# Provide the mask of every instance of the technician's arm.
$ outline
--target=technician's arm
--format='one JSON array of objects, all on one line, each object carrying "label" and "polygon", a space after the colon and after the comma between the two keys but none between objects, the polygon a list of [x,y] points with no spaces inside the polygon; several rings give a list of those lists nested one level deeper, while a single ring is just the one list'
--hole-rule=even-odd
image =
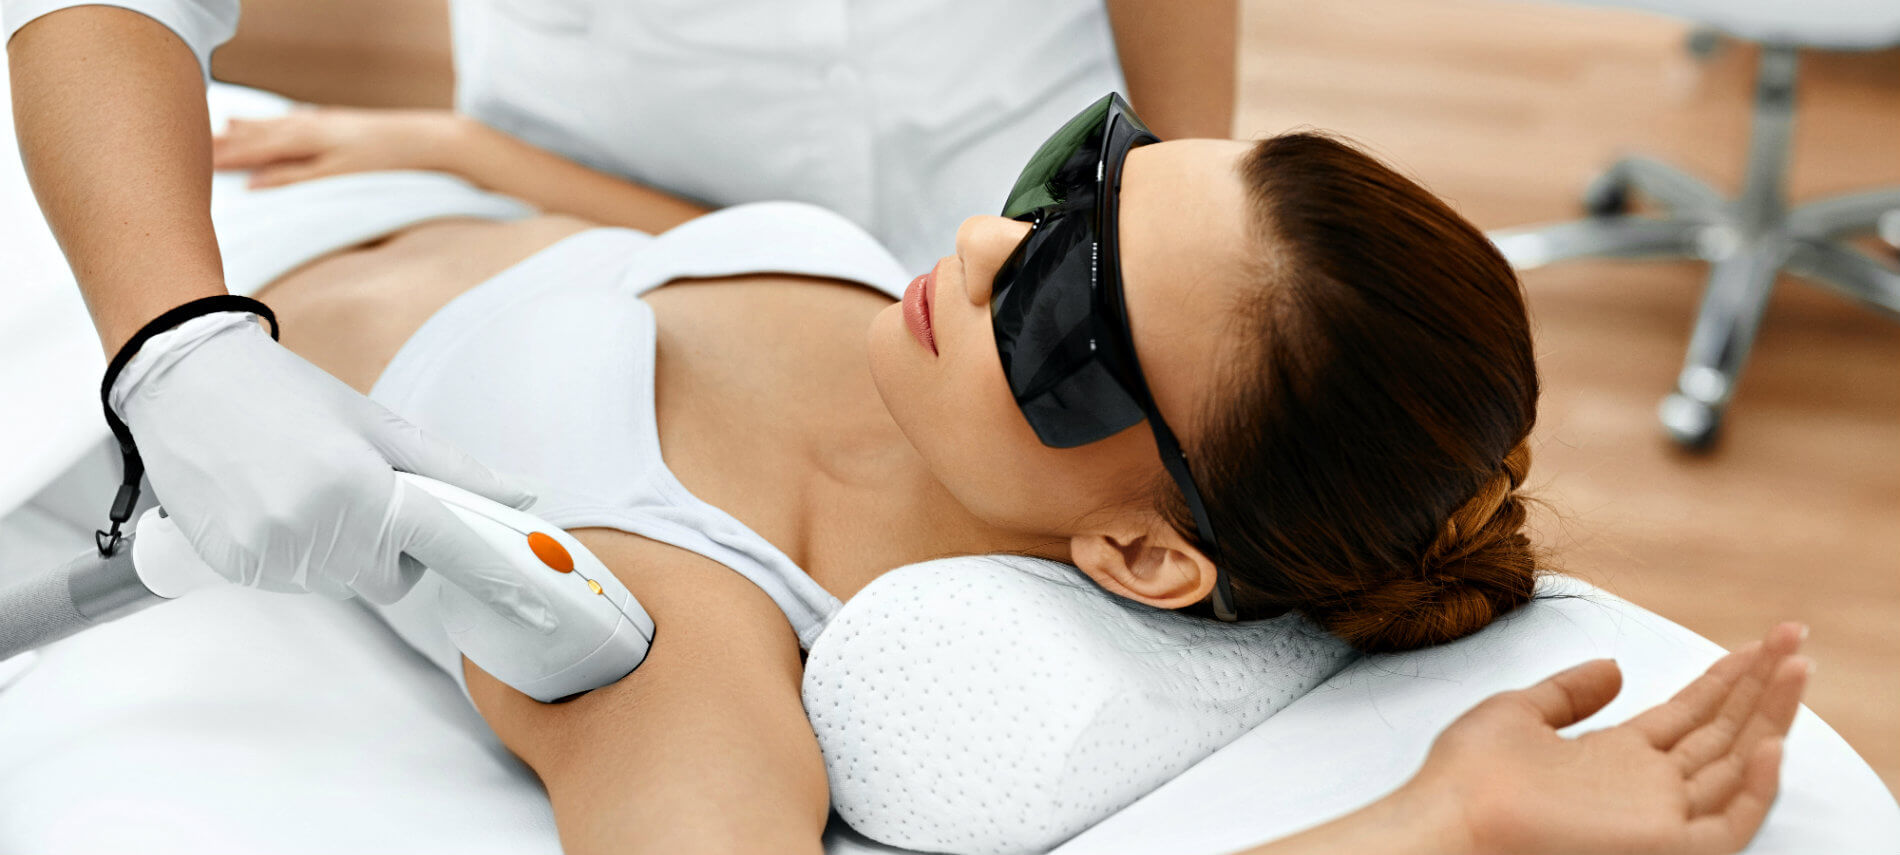
[{"label": "technician's arm", "polygon": [[[157,496],[205,563],[235,582],[270,590],[349,596],[352,592],[386,604],[406,594],[426,565],[523,625],[553,629],[542,596],[520,581],[505,559],[432,497],[396,478],[393,467],[426,475],[510,504],[525,504],[529,494],[274,343],[247,312],[222,312],[190,319],[144,343],[111,388],[108,403],[130,428]],[[202,75],[211,48],[230,37],[238,14],[235,0],[125,0],[141,10],[82,5],[45,12],[51,3],[0,0],[14,35],[7,43],[18,132],[30,182],[79,282],[107,352],[116,352],[151,319],[184,302],[225,292],[209,209],[210,138]]]},{"label": "technician's arm", "polygon": [[48,14],[25,25],[7,45],[15,115],[22,156],[31,185],[82,290],[107,354],[114,353],[144,322],[181,303],[226,291],[209,213],[210,135],[200,67],[192,51],[169,29],[145,15],[112,6],[81,6]]},{"label": "technician's arm", "polygon": [[1162,138],[1227,138],[1232,135],[1237,74],[1236,55],[1239,12],[1237,0],[1106,0],[1109,16],[1132,106]]}]

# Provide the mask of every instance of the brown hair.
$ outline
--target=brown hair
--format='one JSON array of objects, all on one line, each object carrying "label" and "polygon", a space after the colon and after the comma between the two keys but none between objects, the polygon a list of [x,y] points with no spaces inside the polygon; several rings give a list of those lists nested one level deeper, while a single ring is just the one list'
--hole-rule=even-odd
[{"label": "brown hair", "polygon": [[[1425,647],[1469,635],[1531,599],[1538,563],[1522,529],[1527,515],[1519,491],[1531,461],[1526,440],[1534,423],[1538,384],[1523,293],[1514,272],[1485,236],[1428,191],[1348,144],[1318,133],[1292,133],[1258,142],[1239,167],[1253,204],[1259,287],[1233,315],[1243,347],[1232,353],[1190,455],[1242,619],[1296,609],[1355,647],[1372,653]],[[1193,533],[1192,519],[1172,484],[1162,487],[1162,508],[1178,531]]]}]

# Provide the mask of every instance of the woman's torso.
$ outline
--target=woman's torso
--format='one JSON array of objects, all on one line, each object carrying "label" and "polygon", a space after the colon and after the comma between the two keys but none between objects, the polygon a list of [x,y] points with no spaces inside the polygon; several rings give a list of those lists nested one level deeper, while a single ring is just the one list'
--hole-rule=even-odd
[{"label": "woman's torso", "polygon": [[[876,397],[866,358],[866,332],[872,316],[890,304],[890,297],[855,283],[774,274],[752,274],[712,279],[677,280],[642,297],[655,315],[655,419],[665,465],[692,494],[735,518],[781,551],[832,595],[844,600],[889,568],[925,558],[904,538],[864,534],[907,530],[942,496]],[[374,243],[330,254],[275,281],[263,296],[284,320],[284,344],[365,394],[416,330],[454,298],[543,249],[590,228],[590,224],[568,217],[544,216],[506,222],[457,219],[421,223]],[[590,549],[645,555],[658,545],[630,533],[594,529],[587,538]]]}]

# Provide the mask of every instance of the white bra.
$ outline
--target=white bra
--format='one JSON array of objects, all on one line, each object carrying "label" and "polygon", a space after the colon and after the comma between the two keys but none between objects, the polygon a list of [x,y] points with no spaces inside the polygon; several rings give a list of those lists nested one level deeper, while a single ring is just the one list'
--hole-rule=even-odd
[{"label": "white bra", "polygon": [[590,230],[567,238],[459,296],[431,317],[400,350],[371,391],[371,397],[493,467],[537,482],[543,493],[531,512],[563,528],[611,527],[705,555],[749,578],[775,600],[807,649],[841,604],[778,549],[728,514],[693,496],[666,467],[659,447],[654,399],[655,331],[653,312],[638,296],[672,280],[774,271],[860,282],[898,298],[909,277],[875,240],[843,217],[813,206],[783,202],[736,206],[687,223],[658,237],[616,227]]}]

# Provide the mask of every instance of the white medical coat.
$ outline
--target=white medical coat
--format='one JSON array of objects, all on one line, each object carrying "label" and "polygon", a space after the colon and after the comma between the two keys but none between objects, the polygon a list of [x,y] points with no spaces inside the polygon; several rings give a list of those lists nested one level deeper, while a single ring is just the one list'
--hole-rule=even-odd
[{"label": "white medical coat", "polygon": [[[512,135],[595,168],[718,206],[777,198],[811,202],[840,212],[883,240],[907,267],[922,272],[938,257],[952,252],[955,227],[965,216],[997,212],[1017,170],[1040,142],[1070,115],[1123,83],[1102,0],[455,0],[451,8],[458,109]],[[106,0],[153,17],[179,34],[207,68],[210,53],[236,30],[238,0]],[[80,4],[83,0],[0,0],[7,35],[45,12]]]}]

